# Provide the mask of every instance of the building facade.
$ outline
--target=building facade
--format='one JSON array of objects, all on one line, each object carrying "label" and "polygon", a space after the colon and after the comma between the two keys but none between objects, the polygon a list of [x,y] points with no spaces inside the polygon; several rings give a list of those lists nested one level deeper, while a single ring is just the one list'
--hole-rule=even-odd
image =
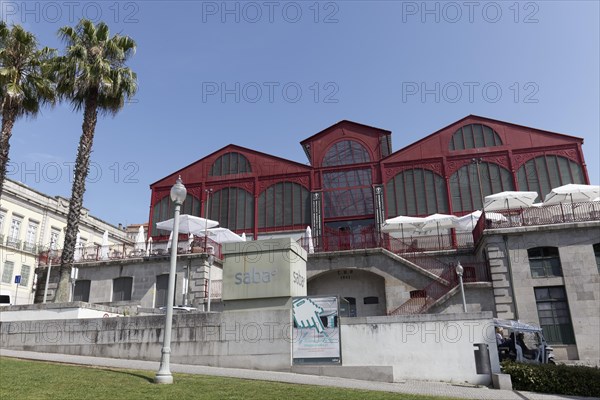
[{"label": "building facade", "polygon": [[554,188],[571,183],[590,184],[580,138],[471,115],[443,128],[399,150],[392,153],[391,132],[344,120],[300,142],[309,161],[302,164],[234,145],[227,146],[153,183],[149,230],[155,241],[166,240],[166,236],[155,228],[157,222],[171,218],[173,211],[168,192],[179,174],[189,191],[182,212],[217,220],[221,225],[255,239],[281,236],[304,237],[307,225],[311,228],[314,253],[308,255],[308,295],[338,295],[351,316],[364,316],[463,312],[455,265],[463,264],[467,309],[471,312],[491,311],[500,318],[516,318],[541,325],[561,359],[584,360],[592,364],[600,363],[600,343],[589,336],[600,329],[597,315],[600,299],[600,201],[575,206],[569,212],[555,206],[527,209],[501,218],[510,226],[491,226],[483,216],[471,232],[452,231],[411,241],[380,231],[384,220],[397,216],[427,216],[437,213],[463,215],[482,208],[485,195],[514,190],[538,192],[538,203]]},{"label": "building facade", "polygon": [[171,218],[173,212],[169,197],[170,189],[179,174],[188,190],[188,198],[184,203],[182,213],[205,216],[238,233],[256,238],[284,233],[288,235],[301,232],[310,225],[316,239],[332,234],[343,235],[377,231],[384,219],[399,215],[424,216],[439,213],[462,215],[481,208],[484,196],[507,190],[537,191],[541,200],[554,187],[570,183],[589,184],[582,148],[583,139],[472,115],[451,124],[396,152],[392,152],[391,132],[349,121],[342,121],[300,142],[310,163],[305,165],[234,145],[229,145],[150,185],[152,193],[149,219],[151,235],[156,239],[161,234],[155,228],[156,223]]},{"label": "building facade", "polygon": [[[53,242],[55,249],[62,249],[69,205],[69,200],[58,196],[52,197],[39,192],[21,183],[6,178],[0,203],[0,291],[2,295],[9,295],[12,304],[33,304],[36,279],[35,271],[38,266],[38,256],[40,251],[47,250]],[[130,244],[125,231],[90,215],[88,210],[83,207],[79,226],[81,247],[100,246],[104,232],[109,231],[109,244]],[[15,284],[15,276],[20,276],[20,284]]]}]

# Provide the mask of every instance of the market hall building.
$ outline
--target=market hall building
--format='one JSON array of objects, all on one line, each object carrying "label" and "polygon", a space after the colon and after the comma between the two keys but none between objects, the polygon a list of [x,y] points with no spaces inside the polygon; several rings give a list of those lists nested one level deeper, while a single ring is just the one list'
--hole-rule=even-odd
[{"label": "market hall building", "polygon": [[598,342],[587,332],[599,332],[600,326],[597,310],[600,297],[600,221],[593,208],[570,219],[547,218],[543,206],[538,216],[525,222],[497,229],[481,224],[470,233],[437,232],[413,245],[400,236],[381,232],[382,222],[395,216],[425,216],[437,213],[463,215],[482,208],[484,196],[514,190],[538,192],[538,203],[554,188],[569,183],[590,184],[582,150],[583,139],[477,116],[469,115],[393,153],[391,131],[344,120],[301,141],[309,164],[299,163],[231,144],[151,184],[150,233],[155,243],[168,240],[165,232],[156,230],[156,223],[173,217],[173,206],[169,197],[170,188],[179,174],[189,192],[181,212],[210,218],[250,240],[288,236],[295,238],[309,251],[305,228],[311,227],[312,241],[307,267],[309,295],[337,295],[343,299],[349,316],[462,312],[462,307],[454,267],[459,260],[465,268],[466,298],[469,311],[492,311],[500,318],[519,318],[542,325],[557,349],[558,358],[600,360]]}]

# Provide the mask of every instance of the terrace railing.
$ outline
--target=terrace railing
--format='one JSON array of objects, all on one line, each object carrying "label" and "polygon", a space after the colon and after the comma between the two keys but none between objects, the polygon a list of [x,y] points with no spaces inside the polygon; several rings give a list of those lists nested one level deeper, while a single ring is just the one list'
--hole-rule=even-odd
[{"label": "terrace railing", "polygon": [[[159,241],[153,242],[153,249],[150,253],[143,249],[136,249],[135,245],[123,244],[105,246],[99,245],[85,246],[76,248],[74,258],[76,263],[80,263],[118,260],[134,258],[147,258],[166,256],[170,254],[166,246],[167,241]],[[207,252],[220,259],[222,258],[221,245],[210,238],[206,240],[206,247],[204,247],[205,242],[203,237],[200,247],[190,247],[187,241],[183,240],[178,243],[178,254],[202,253]],[[49,256],[49,250],[46,248],[40,252],[38,258],[40,267],[48,264]],[[52,264],[56,265],[60,263],[62,253],[62,249],[52,250],[51,258]]]}]

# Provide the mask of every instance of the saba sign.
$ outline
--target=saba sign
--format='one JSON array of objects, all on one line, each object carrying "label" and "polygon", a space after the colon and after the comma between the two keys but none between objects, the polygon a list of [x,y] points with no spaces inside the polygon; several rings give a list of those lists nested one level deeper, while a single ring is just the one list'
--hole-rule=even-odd
[{"label": "saba sign", "polygon": [[306,251],[290,238],[263,240],[223,244],[223,300],[233,300],[301,296],[306,296],[307,291],[306,258]]}]

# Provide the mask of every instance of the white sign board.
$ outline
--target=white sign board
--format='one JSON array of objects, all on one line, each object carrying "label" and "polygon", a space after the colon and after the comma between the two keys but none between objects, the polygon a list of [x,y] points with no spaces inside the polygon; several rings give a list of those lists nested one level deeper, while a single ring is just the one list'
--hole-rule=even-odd
[{"label": "white sign board", "polygon": [[293,330],[293,364],[341,364],[341,356],[338,302],[337,297],[300,297],[293,300],[292,308],[294,325]]}]

